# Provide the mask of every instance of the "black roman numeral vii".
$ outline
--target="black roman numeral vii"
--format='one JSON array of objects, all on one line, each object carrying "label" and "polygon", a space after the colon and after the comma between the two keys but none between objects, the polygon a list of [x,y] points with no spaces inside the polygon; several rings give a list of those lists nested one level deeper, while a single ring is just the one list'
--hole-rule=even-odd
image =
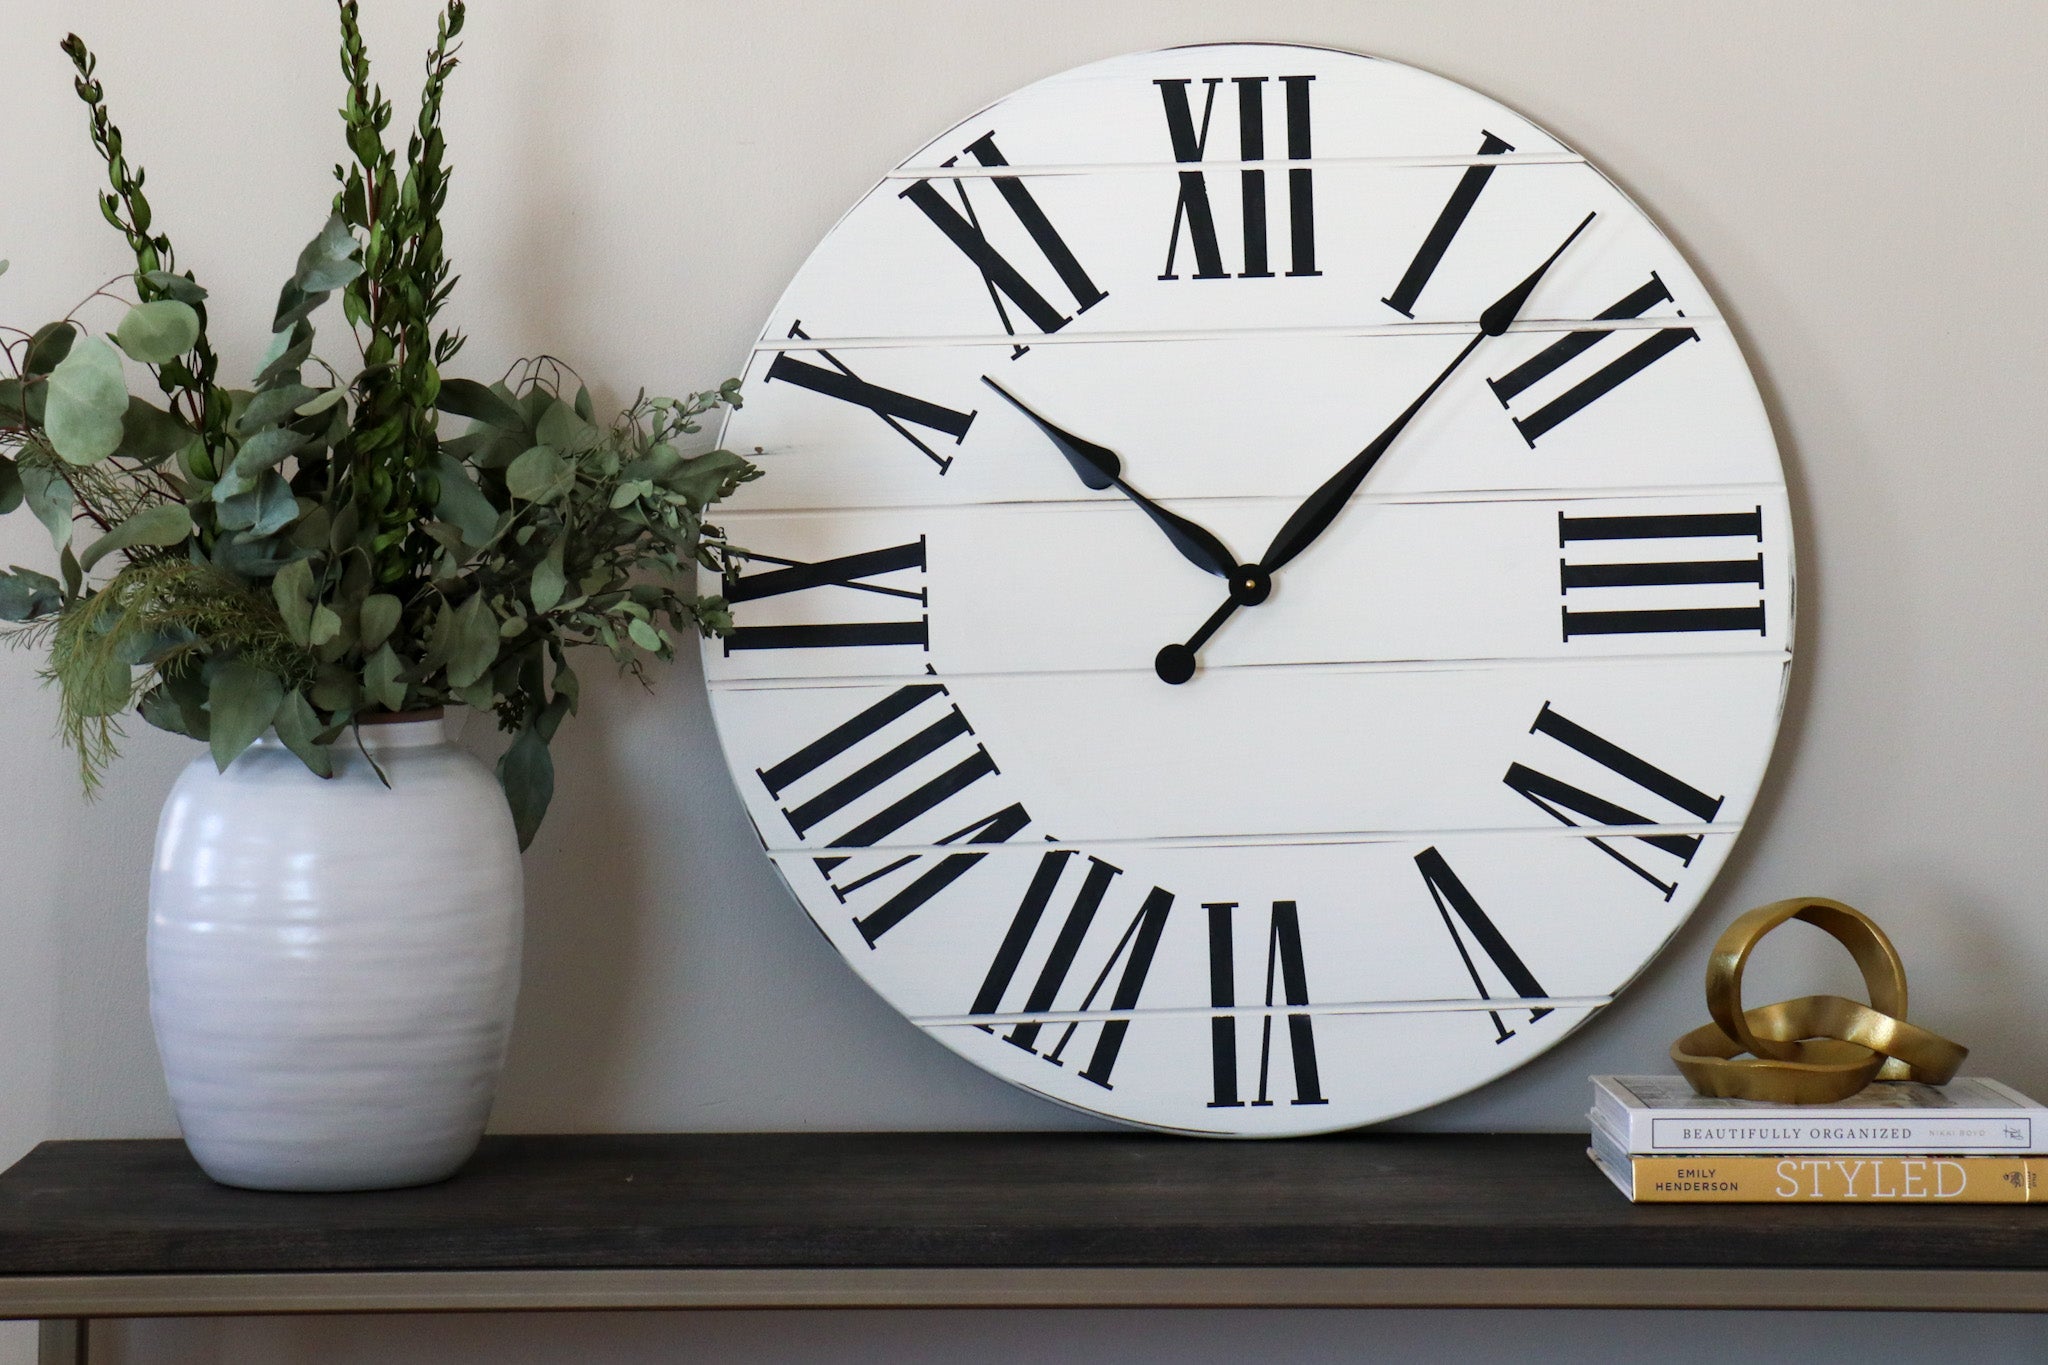
[{"label": "black roman numeral vii", "polygon": [[[1162,281],[1182,279],[1174,267],[1184,229],[1196,264],[1193,280],[1232,278],[1225,265],[1204,171],[1182,170]],[[1202,111],[1198,125],[1193,112],[1189,79],[1158,79],[1170,141],[1176,163],[1200,163],[1204,158],[1221,77],[1203,78]],[[1240,171],[1242,267],[1236,278],[1273,278],[1269,256],[1266,170],[1247,166]],[[1312,168],[1305,166],[1288,169],[1289,277],[1314,277],[1321,273],[1316,267]],[[1236,95],[1240,161],[1252,162],[1266,160],[1265,97],[1268,76],[1232,77]],[[1310,85],[1314,76],[1277,77],[1283,93],[1288,161],[1308,161],[1311,157]]]},{"label": "black roman numeral vii", "polygon": [[[956,445],[964,440],[977,412],[962,412],[865,381],[828,351],[815,352],[826,364],[821,367],[786,351],[778,354],[765,373],[764,382],[785,381],[837,400],[869,409],[885,424],[931,460],[943,475],[949,468],[953,457],[941,454],[910,428],[916,426],[952,437]],[[789,331],[791,339],[810,340],[798,322]]]},{"label": "black roman numeral vii", "polygon": [[[926,567],[926,545],[922,536],[915,542],[808,563],[752,551],[744,552],[747,560],[781,567],[742,574],[727,589],[728,602],[736,604],[808,590],[837,587],[916,603],[920,609],[929,604],[922,580]],[[908,645],[929,648],[928,617],[921,613],[915,620],[819,623],[787,625],[738,625],[724,640],[725,654],[746,650]],[[915,570],[918,576],[916,589],[869,582],[872,577]]]},{"label": "black roman numeral vii", "polygon": [[[1404,316],[1412,318],[1415,304],[1496,168],[1494,163],[1486,163],[1467,167],[1395,289],[1382,302]],[[1494,156],[1514,151],[1512,145],[1489,132],[1484,132],[1477,155]]]},{"label": "black roman numeral vii", "polygon": [[[941,683],[914,683],[895,690],[781,761],[756,773],[773,799],[794,787],[823,785],[806,798],[781,810],[798,838],[840,850],[875,846],[920,818],[965,798],[977,783],[1000,772]],[[833,879],[852,855],[835,853],[814,860],[843,904],[857,892],[883,896],[881,903],[858,914],[853,922],[870,945],[982,860],[986,852],[902,855],[843,883]],[[1013,803],[977,817],[929,843],[981,845],[1006,842],[1031,822],[1021,806]],[[846,761],[851,750],[879,737],[895,741],[865,763]],[[940,754],[943,769],[921,779],[905,776],[913,767]],[[825,840],[812,840],[812,832],[843,817],[853,823]]]},{"label": "black roman numeral vii", "polygon": [[[1685,343],[1699,339],[1694,329],[1670,327],[1656,330],[1600,368],[1524,416],[1510,419],[1532,449],[1541,437]],[[1508,409],[1521,394],[1574,359],[1618,333],[1607,330],[1571,331],[1500,377],[1487,380],[1503,407]],[[1654,271],[1647,282],[1596,316],[1598,321],[1614,321],[1637,318],[1673,296]]]},{"label": "black roman numeral vii", "polygon": [[[1272,906],[1266,942],[1264,1005],[1270,1008],[1261,1018],[1257,1091],[1250,1104],[1255,1107],[1272,1105],[1269,1087],[1275,1003],[1304,1008],[1310,1003],[1297,904],[1292,901],[1275,901]],[[1220,1010],[1236,1007],[1236,964],[1232,919],[1237,903],[1207,903],[1212,1005]],[[1328,1102],[1321,1092],[1312,1017],[1305,1009],[1286,1018],[1295,1105],[1320,1105]],[[1218,1014],[1211,1019],[1214,1096],[1210,1108],[1243,1107],[1238,1078],[1238,1017],[1233,1014]],[[1281,999],[1276,1001],[1276,980]]]},{"label": "black roman numeral vii", "polygon": [[[1521,999],[1542,999],[1547,992],[1435,847],[1428,848],[1415,855],[1415,862],[1480,999],[1492,999],[1466,940],[1466,936],[1491,962],[1508,989]],[[1515,1035],[1505,1026],[1498,1011],[1488,1011],[1497,1031],[1497,1044]],[[1547,1007],[1531,1008],[1528,1022],[1532,1024],[1553,1011]]]},{"label": "black roman numeral vii", "polygon": [[[1579,753],[1645,793],[1652,794],[1701,822],[1713,821],[1726,798],[1709,795],[1556,712],[1545,702],[1530,729]],[[1508,787],[1566,826],[1581,827],[1574,814],[1596,823],[1611,826],[1662,824],[1618,803],[1520,763],[1511,763],[1503,779]],[[1702,844],[1701,835],[1668,833],[1627,836],[1643,845],[1676,859],[1681,866],[1688,866]],[[1659,890],[1667,901],[1675,894],[1676,882],[1663,881],[1604,838],[1596,837],[1584,840]]]},{"label": "black roman numeral vii", "polygon": [[1730,538],[1762,542],[1762,515],[1760,508],[1738,513],[1574,517],[1559,513],[1559,545],[1568,555],[1560,558],[1560,590],[1567,600],[1562,609],[1563,640],[1590,635],[1743,631],[1766,632],[1765,603],[1738,606],[1686,607],[1626,610],[1575,610],[1571,594],[1580,590],[1730,584],[1753,585],[1760,594],[1764,585],[1764,561],[1761,552],[1749,557],[1705,560],[1573,563],[1568,556],[1573,544],[1606,541],[1643,541]]},{"label": "black roman numeral vii", "polygon": [[[1017,267],[988,242],[963,178],[950,179],[958,208],[949,203],[931,179],[914,182],[898,196],[909,200],[973,263],[981,275],[1005,331],[1015,337],[1017,330],[1003,301],[1006,296],[1040,333],[1057,332],[1073,318],[1051,302]],[[1074,300],[1075,313],[1084,312],[1108,295],[1095,285],[1030,192],[1023,179],[1013,174],[992,177],[999,196]],[[990,133],[968,145],[966,152],[984,167],[1008,166]],[[1029,348],[1016,346],[1012,358]],[[959,158],[949,158],[943,165],[951,167]]]},{"label": "black roman numeral vii", "polygon": [[[1074,969],[1119,869],[1091,855],[1019,1013],[1034,1014],[1093,1011],[1113,973],[1117,979],[1104,1009],[1134,1011],[1158,948],[1174,897],[1154,886],[1122,931],[1079,1002],[1061,1011],[1058,999]],[[972,1014],[1004,1013],[1002,1004],[1076,854],[1070,849],[1045,852],[972,1005]],[[1105,1089],[1112,1088],[1112,1072],[1132,1021],[1120,1017],[1089,1025],[1099,1029],[1087,1062],[1077,1075]],[[1042,1035],[1050,1025],[1033,1020],[1015,1024],[1003,1035],[1008,1042],[1056,1066],[1063,1065],[1063,1052],[1085,1021],[1068,1021],[1049,1050],[1042,1047]]]}]

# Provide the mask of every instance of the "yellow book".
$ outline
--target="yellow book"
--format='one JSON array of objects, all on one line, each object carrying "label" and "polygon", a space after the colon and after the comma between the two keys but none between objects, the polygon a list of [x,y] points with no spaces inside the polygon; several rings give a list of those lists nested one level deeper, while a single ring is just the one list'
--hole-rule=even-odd
[{"label": "yellow book", "polygon": [[2019,1203],[2048,1202],[2048,1158],[1995,1156],[1928,1156],[1852,1154],[1647,1156],[1622,1154],[1602,1145],[1588,1154],[1626,1196],[1636,1202],[1738,1202]]}]

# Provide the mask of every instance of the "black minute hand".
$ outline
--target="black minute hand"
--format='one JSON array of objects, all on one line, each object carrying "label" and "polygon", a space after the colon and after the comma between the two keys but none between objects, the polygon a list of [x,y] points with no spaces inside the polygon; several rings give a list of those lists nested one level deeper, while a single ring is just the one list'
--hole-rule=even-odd
[{"label": "black minute hand", "polygon": [[1482,312],[1479,329],[1430,385],[1371,443],[1307,498],[1280,529],[1259,564],[1270,573],[1298,556],[1328,527],[1385,452],[1447,380],[1458,370],[1485,338],[1502,335],[1515,320],[1548,270],[1596,216],[1590,212],[1563,242],[1534,272]]},{"label": "black minute hand", "polygon": [[1122,479],[1120,459],[1112,450],[1069,433],[1033,411],[986,374],[981,379],[1034,424],[1058,447],[1086,487],[1097,491],[1115,487],[1146,513],[1184,557],[1205,571],[1228,579],[1238,572],[1238,562],[1220,539],[1199,525],[1156,504]]}]

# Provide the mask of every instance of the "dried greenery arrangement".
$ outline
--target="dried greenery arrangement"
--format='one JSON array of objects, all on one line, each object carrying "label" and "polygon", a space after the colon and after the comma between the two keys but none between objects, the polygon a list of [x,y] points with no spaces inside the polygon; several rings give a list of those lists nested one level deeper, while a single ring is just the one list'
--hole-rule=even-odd
[{"label": "dried greenery arrangement", "polygon": [[[0,575],[0,614],[16,642],[46,646],[64,730],[91,790],[114,753],[123,714],[207,742],[222,769],[268,729],[320,776],[362,717],[459,704],[491,711],[513,739],[498,766],[524,847],[553,794],[548,743],[579,697],[569,649],[599,644],[627,671],[672,656],[676,634],[728,632],[725,602],[692,592],[695,566],[728,574],[735,553],[704,514],[759,470],[731,452],[682,453],[705,414],[738,400],[736,380],[683,398],[642,397],[607,422],[597,419],[588,390],[554,360],[525,363],[493,385],[441,375],[464,341],[437,322],[454,286],[440,222],[450,183],[440,113],[465,15],[459,0],[442,11],[403,164],[384,141],[393,109],[372,79],[355,0],[339,3],[347,151],[331,213],[280,292],[270,349],[248,389],[224,386],[207,330],[206,291],[178,265],[104,101],[94,56],[74,34],[64,42],[109,181],[100,209],[133,250],[135,268],[40,330],[0,330],[0,514],[24,506],[50,531],[59,573],[17,567]],[[314,354],[314,314],[335,295],[361,361],[348,375]],[[109,335],[93,335],[80,316],[110,300],[127,305]],[[161,401],[129,393],[130,365],[152,375]],[[465,434],[443,437],[442,415],[469,419]]]}]

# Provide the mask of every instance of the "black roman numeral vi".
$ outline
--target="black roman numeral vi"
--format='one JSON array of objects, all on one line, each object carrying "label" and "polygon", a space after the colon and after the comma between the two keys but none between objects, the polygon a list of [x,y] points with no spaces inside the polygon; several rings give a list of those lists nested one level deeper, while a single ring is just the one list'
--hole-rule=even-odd
[{"label": "black roman numeral vi", "polygon": [[[1532,449],[1545,434],[1688,342],[1698,340],[1698,333],[1692,329],[1671,327],[1659,329],[1524,416],[1511,418],[1515,427]],[[1509,408],[1521,394],[1580,355],[1619,333],[1608,330],[1571,331],[1500,377],[1487,380],[1503,408]],[[1648,281],[1597,315],[1596,321],[1614,321],[1638,318],[1660,303],[1671,301],[1672,296],[1660,277],[1653,273]]]},{"label": "black roman numeral vi", "polygon": [[[1182,169],[1162,281],[1177,280],[1176,259],[1184,231],[1195,261],[1194,280],[1233,278],[1225,265],[1205,172]],[[1221,77],[1203,78],[1202,110],[1198,124],[1193,111],[1189,78],[1155,80],[1160,91],[1174,160],[1184,165],[1201,163],[1206,151]],[[1235,278],[1273,278],[1268,242],[1267,173],[1264,168],[1247,167],[1240,169],[1242,268]],[[1288,169],[1289,277],[1313,277],[1322,274],[1316,267],[1312,168],[1305,166]],[[1249,162],[1266,160],[1265,92],[1270,77],[1231,77],[1236,94],[1239,160]],[[1283,93],[1288,161],[1308,161],[1311,157],[1310,76],[1277,77]]]},{"label": "black roman numeral vi", "polygon": [[[1491,962],[1509,990],[1522,999],[1542,999],[1548,994],[1437,849],[1432,846],[1415,855],[1415,862],[1480,999],[1492,999],[1466,941],[1466,936]],[[1515,1035],[1505,1026],[1498,1011],[1488,1011],[1497,1031],[1496,1044]],[[1532,1024],[1553,1011],[1547,1007],[1531,1008],[1529,1020]]]},{"label": "black roman numeral vi", "polygon": [[[952,437],[956,445],[964,440],[977,413],[956,411],[939,404],[867,382],[828,351],[815,352],[826,364],[821,367],[786,351],[776,355],[765,374],[763,382],[786,381],[833,399],[869,409],[886,425],[931,460],[943,475],[949,468],[953,457],[941,454],[910,428],[916,426]],[[810,340],[798,322],[789,331],[791,339]]]},{"label": "black roman numeral vi", "polygon": [[[1261,1017],[1257,1090],[1251,1106],[1271,1106],[1269,1082],[1274,1030],[1273,1005],[1305,1007],[1310,1003],[1298,910],[1294,901],[1274,901],[1266,937],[1264,1003],[1269,1011]],[[1233,944],[1233,903],[1207,903],[1212,1006],[1222,1009],[1236,1007],[1236,957]],[[1304,1010],[1286,1016],[1288,1047],[1293,1071],[1293,1105],[1320,1105],[1328,1102],[1321,1092],[1312,1015]],[[1244,1107],[1238,1080],[1238,1017],[1233,1014],[1218,1014],[1211,1019],[1214,1096],[1208,1108]]]},{"label": "black roman numeral vi", "polygon": [[1572,594],[1582,590],[1732,584],[1753,585],[1761,594],[1764,584],[1763,554],[1729,559],[1575,563],[1567,556],[1575,544],[1606,541],[1642,541],[1728,538],[1762,542],[1762,508],[1736,513],[1574,517],[1559,513],[1559,546],[1568,553],[1560,559],[1560,591],[1567,601],[1561,609],[1564,641],[1590,635],[1748,631],[1766,633],[1765,604],[1761,601],[1741,606],[1699,606],[1625,610],[1574,609]]},{"label": "black roman numeral vi", "polygon": [[[1645,793],[1657,797],[1701,822],[1713,822],[1725,798],[1711,796],[1558,713],[1545,702],[1530,730],[1574,750]],[[1654,825],[1659,823],[1619,803],[1517,762],[1511,763],[1503,779],[1507,786],[1564,825],[1581,827],[1575,815],[1604,826]],[[1703,842],[1700,835],[1671,833],[1627,836],[1650,849],[1676,859],[1681,866],[1688,866]],[[1665,882],[1603,837],[1584,840],[1659,890],[1667,901],[1674,895],[1677,881]]]},{"label": "black roman numeral vi", "polygon": [[[926,568],[926,545],[922,536],[915,542],[808,563],[749,550],[747,560],[781,567],[743,574],[728,587],[727,599],[736,604],[815,589],[840,588],[916,603],[919,609],[929,605],[922,578]],[[928,617],[921,613],[915,620],[816,623],[788,625],[738,625],[723,641],[725,654],[740,650],[909,645],[929,648]],[[916,589],[870,582],[869,578],[915,570],[918,576]]]}]

